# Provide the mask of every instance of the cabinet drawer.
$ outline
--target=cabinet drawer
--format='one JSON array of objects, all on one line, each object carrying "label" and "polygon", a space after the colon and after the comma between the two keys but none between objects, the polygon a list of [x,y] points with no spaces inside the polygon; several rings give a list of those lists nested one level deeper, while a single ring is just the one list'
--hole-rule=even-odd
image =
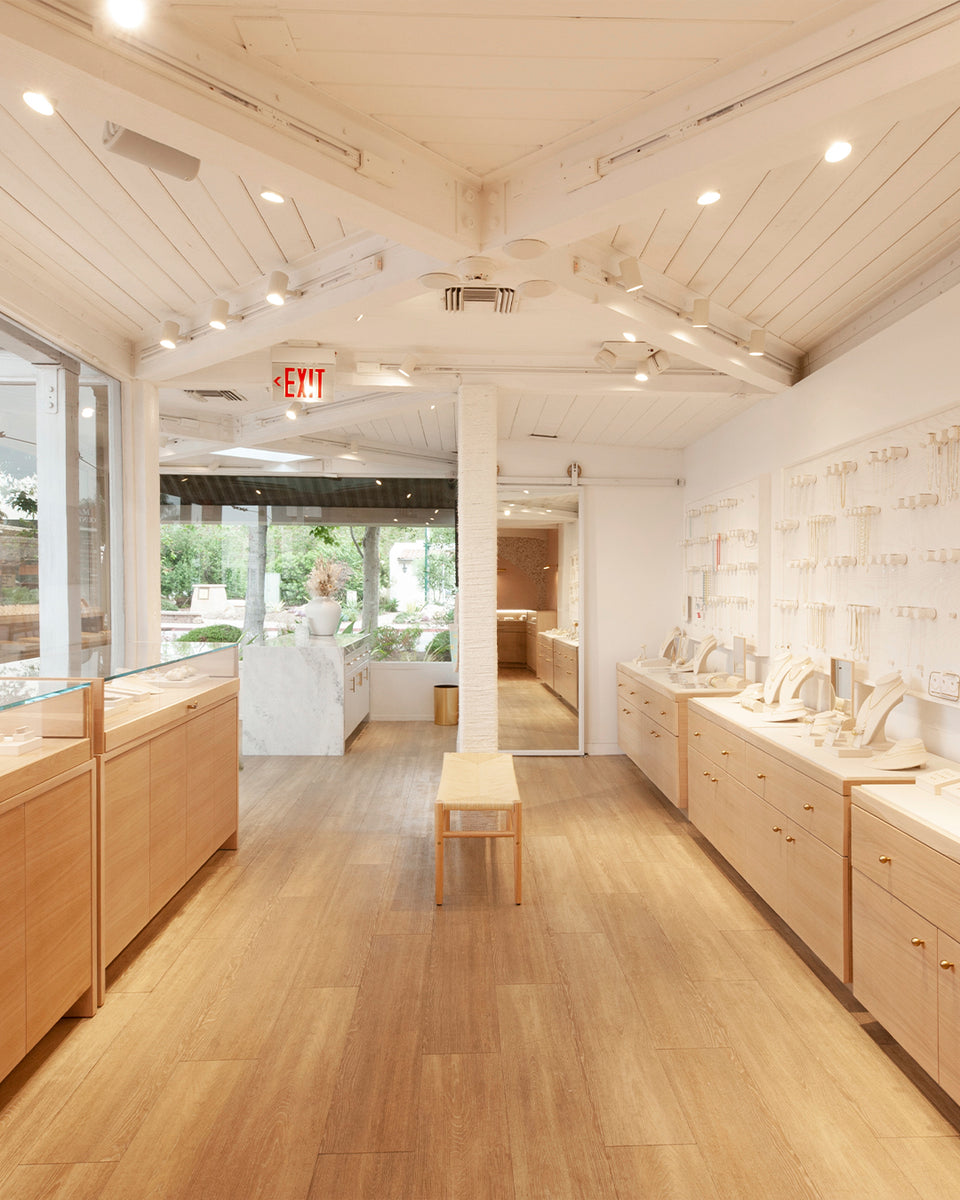
[{"label": "cabinet drawer", "polygon": [[643,742],[641,734],[641,720],[639,712],[630,704],[620,700],[618,704],[618,743],[621,750],[643,771],[644,761]]},{"label": "cabinet drawer", "polygon": [[689,820],[711,844],[716,844],[716,830],[718,819],[718,802],[719,776],[713,763],[692,746],[688,749],[687,762],[687,795]]},{"label": "cabinet drawer", "polygon": [[914,910],[921,913],[950,936],[960,938],[960,864],[895,828],[885,821],[854,805],[851,809],[851,860],[854,867]]},{"label": "cabinet drawer", "polygon": [[842,792],[832,790],[763,750],[748,743],[746,750],[747,781],[752,790],[778,808],[787,816],[838,853],[848,854],[848,832],[845,818],[846,802]]},{"label": "cabinet drawer", "polygon": [[789,902],[782,915],[794,931],[841,981],[847,982],[850,978],[850,944],[848,860],[790,820],[785,831],[789,892]]},{"label": "cabinet drawer", "polygon": [[698,748],[708,759],[742,783],[749,783],[746,761],[746,744],[741,738],[697,713],[692,712],[688,713],[688,746]]},{"label": "cabinet drawer", "polygon": [[856,996],[916,1061],[936,1079],[938,1075],[938,990],[940,973],[936,927],[859,871],[854,869],[852,886],[853,942],[853,989]]}]

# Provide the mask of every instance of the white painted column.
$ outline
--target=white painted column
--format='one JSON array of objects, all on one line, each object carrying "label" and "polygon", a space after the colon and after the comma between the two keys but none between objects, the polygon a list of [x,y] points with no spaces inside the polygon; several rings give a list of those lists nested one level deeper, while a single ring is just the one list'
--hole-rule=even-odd
[{"label": "white painted column", "polygon": [[149,383],[134,382],[122,388],[124,619],[126,645],[160,642],[160,518],[158,481],[159,445],[159,404],[157,387]]},{"label": "white painted column", "polygon": [[79,669],[78,655],[81,639],[79,504],[79,435],[78,431],[79,365],[45,364],[36,366],[39,624],[43,672],[52,676],[75,674]]},{"label": "white painted column", "polygon": [[494,385],[461,385],[457,407],[458,444],[459,648],[459,713],[458,750],[469,752],[493,751],[498,747],[497,650],[496,635],[496,570],[497,548],[496,508],[498,391]]}]

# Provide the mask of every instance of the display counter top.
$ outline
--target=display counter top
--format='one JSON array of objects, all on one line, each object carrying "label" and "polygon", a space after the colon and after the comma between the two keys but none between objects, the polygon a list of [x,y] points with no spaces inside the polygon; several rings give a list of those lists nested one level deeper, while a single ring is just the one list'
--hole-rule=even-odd
[{"label": "display counter top", "polygon": [[56,776],[88,761],[92,755],[92,704],[90,684],[67,680],[5,679],[0,682],[0,811],[17,803],[16,798]]},{"label": "display counter top", "polygon": [[[699,711],[733,733],[761,749],[775,752],[790,759],[798,770],[831,788],[854,783],[882,783],[899,784],[912,782],[919,772],[915,770],[884,770],[873,765],[872,757],[844,757],[827,747],[815,745],[810,733],[810,725],[801,721],[777,722],[770,720],[771,714],[747,711],[733,697],[691,699],[690,710],[691,729]],[[945,760],[928,756],[928,771],[945,765]]]},{"label": "display counter top", "polygon": [[617,664],[617,670],[637,681],[641,682],[674,699],[685,696],[701,695],[714,697],[735,695],[741,688],[719,688],[711,686],[708,681],[716,673],[709,673],[697,676],[680,673],[668,665],[653,668],[641,667],[631,662],[622,662]]},{"label": "display counter top", "polygon": [[960,798],[948,795],[937,795],[918,784],[898,785],[891,784],[859,786],[852,795],[853,803],[960,864]]}]

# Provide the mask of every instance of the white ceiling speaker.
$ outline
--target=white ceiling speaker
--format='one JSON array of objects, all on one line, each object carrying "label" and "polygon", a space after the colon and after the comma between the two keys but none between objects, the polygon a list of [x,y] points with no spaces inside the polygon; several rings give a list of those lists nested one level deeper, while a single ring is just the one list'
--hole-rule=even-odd
[{"label": "white ceiling speaker", "polygon": [[540,239],[530,238],[520,238],[507,243],[503,246],[504,252],[512,258],[519,260],[528,260],[536,258],[547,252],[549,248],[548,244]]},{"label": "white ceiling speaker", "polygon": [[481,256],[470,256],[458,261],[457,267],[462,278],[468,281],[486,281],[497,268],[498,264],[492,258]]},{"label": "white ceiling speaker", "polygon": [[191,181],[196,178],[200,165],[200,160],[186,153],[108,121],[104,126],[102,139],[105,149],[120,156],[139,163],[153,170],[169,174],[186,181]]},{"label": "white ceiling speaker", "polygon": [[424,287],[430,290],[442,290],[449,287],[456,286],[460,283],[459,277],[449,272],[428,272],[418,278],[418,282]]},{"label": "white ceiling speaker", "polygon": [[636,258],[625,258],[619,263],[620,277],[619,282],[627,292],[633,292],[642,289],[644,285],[639,262]]},{"label": "white ceiling speaker", "polygon": [[543,298],[552,294],[557,289],[557,285],[553,280],[537,279],[526,281],[520,284],[516,290],[524,297],[535,299]]}]

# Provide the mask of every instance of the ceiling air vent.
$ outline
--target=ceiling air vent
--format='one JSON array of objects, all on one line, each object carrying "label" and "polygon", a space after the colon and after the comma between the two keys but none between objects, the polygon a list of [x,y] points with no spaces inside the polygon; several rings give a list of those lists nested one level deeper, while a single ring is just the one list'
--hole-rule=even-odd
[{"label": "ceiling air vent", "polygon": [[248,401],[244,396],[231,390],[209,389],[189,389],[188,394],[202,401],[217,400],[224,400],[231,403],[240,404],[246,404]]},{"label": "ceiling air vent", "polygon": [[512,311],[516,296],[515,289],[484,284],[448,287],[444,291],[444,309],[449,312],[480,311],[507,313]]}]

